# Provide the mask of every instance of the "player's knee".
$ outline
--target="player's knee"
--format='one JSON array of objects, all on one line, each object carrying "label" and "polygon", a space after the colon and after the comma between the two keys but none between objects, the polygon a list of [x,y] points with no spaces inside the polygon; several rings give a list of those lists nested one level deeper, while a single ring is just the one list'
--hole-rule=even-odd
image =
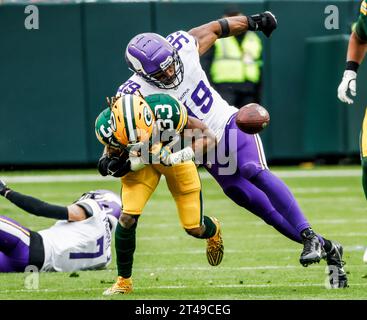
[{"label": "player's knee", "polygon": [[201,238],[205,230],[205,226],[203,224],[202,226],[194,228],[190,228],[190,229],[185,228],[185,231],[190,235],[196,238]]},{"label": "player's knee", "polygon": [[241,176],[246,179],[249,180],[259,174],[263,169],[255,162],[248,162],[239,168]]},{"label": "player's knee", "polygon": [[127,229],[129,229],[133,227],[136,224],[138,217],[136,217],[132,215],[124,213],[123,212],[120,216],[119,221],[122,226]]}]

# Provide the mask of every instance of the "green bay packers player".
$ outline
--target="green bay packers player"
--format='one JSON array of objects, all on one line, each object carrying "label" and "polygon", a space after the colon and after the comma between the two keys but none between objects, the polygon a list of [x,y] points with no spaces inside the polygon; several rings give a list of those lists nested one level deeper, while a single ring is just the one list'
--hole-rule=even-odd
[{"label": "green bay packers player", "polygon": [[[361,4],[359,17],[355,29],[350,36],[348,48],[346,68],[344,72],[342,80],[338,88],[338,98],[343,102],[349,104],[353,104],[354,101],[348,96],[348,92],[352,96],[356,96],[356,83],[358,68],[363,61],[367,50],[367,0],[363,0]],[[365,195],[367,200],[367,108],[366,111],[363,122],[360,137],[360,150],[362,166],[362,183]],[[363,257],[363,261],[367,264],[367,248]]]},{"label": "green bay packers player", "polygon": [[[186,108],[174,98],[165,94],[153,94],[144,98],[129,94],[118,98],[113,104],[110,110],[104,110],[96,120],[96,133],[99,140],[106,146],[104,155],[105,163],[120,162],[119,166],[113,165],[100,169],[102,174],[122,175],[122,198],[123,208],[116,231],[115,236],[118,276],[116,283],[104,292],[104,296],[119,293],[125,294],[132,291],[132,269],[135,247],[137,222],[147,202],[159,183],[161,175],[165,176],[168,187],[176,203],[181,224],[188,234],[197,238],[207,239],[207,258],[209,263],[214,266],[219,265],[223,257],[223,243],[221,235],[220,225],[217,219],[203,215],[202,208],[201,185],[196,166],[192,159],[196,155],[200,155],[215,146],[215,137],[202,122],[187,115]],[[202,136],[197,136],[192,145],[171,153],[175,141],[184,133],[184,129],[195,129],[203,132]],[[144,154],[144,146],[149,151],[149,155]],[[116,174],[117,167],[125,169]]]}]

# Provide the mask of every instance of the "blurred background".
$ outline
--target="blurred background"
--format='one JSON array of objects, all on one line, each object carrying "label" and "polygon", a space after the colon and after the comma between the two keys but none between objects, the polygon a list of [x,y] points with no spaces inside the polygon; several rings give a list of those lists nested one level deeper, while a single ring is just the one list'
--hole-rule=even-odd
[{"label": "blurred background", "polygon": [[[271,10],[278,18],[278,28],[270,39],[260,36],[262,42],[261,63],[261,102],[270,112],[271,122],[262,135],[269,164],[329,163],[359,163],[358,139],[367,99],[367,90],[361,89],[367,78],[367,65],[362,65],[357,83],[358,95],[353,106],[343,105],[337,98],[337,88],[344,70],[347,45],[353,22],[358,18],[360,1],[332,1],[339,11],[338,29],[327,29],[324,22],[331,13],[325,13],[325,9],[330,3],[322,0],[220,1],[103,1],[20,1],[0,0],[0,168],[12,169],[31,167],[94,167],[103,149],[94,135],[94,120],[101,110],[106,107],[105,97],[114,95],[119,85],[131,75],[124,60],[124,50],[129,40],[137,33],[152,31],[165,35],[177,30],[186,30],[221,17],[228,6],[235,6],[245,15]],[[39,10],[39,30],[26,30],[24,23],[26,18],[25,7],[30,4],[36,4]]]}]

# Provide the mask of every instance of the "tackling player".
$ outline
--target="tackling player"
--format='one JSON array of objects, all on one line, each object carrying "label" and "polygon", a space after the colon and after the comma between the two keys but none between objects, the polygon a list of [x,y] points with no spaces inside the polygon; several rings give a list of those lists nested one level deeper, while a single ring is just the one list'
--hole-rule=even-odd
[{"label": "tackling player", "polygon": [[[350,36],[347,54],[347,59],[346,68],[344,72],[342,80],[338,88],[338,98],[343,102],[351,105],[354,101],[348,96],[348,91],[352,96],[356,96],[356,86],[357,72],[360,65],[363,61],[367,50],[367,1],[363,0],[360,9],[360,14],[355,29]],[[363,123],[360,138],[360,150],[362,166],[362,183],[366,199],[367,199],[367,108]],[[363,261],[367,263],[367,248],[363,257]]]},{"label": "tackling player", "polygon": [[121,209],[120,197],[116,194],[107,190],[90,191],[84,194],[77,200],[69,206],[62,206],[51,204],[15,191],[7,186],[4,182],[0,180],[0,194],[18,207],[34,215],[60,220],[51,227],[37,232],[28,229],[12,219],[0,215],[0,272],[24,272],[25,268],[30,265],[36,266],[41,271],[49,271],[70,272],[80,270],[86,270],[101,269],[107,267],[111,261],[111,244],[112,234],[116,228]]},{"label": "tackling player", "polygon": [[[204,216],[202,210],[201,183],[196,167],[192,159],[194,155],[204,153],[215,146],[215,137],[200,121],[187,115],[186,109],[179,101],[167,94],[156,94],[143,98],[139,96],[127,94],[112,101],[111,110],[105,110],[96,118],[96,133],[98,140],[105,145],[105,154],[100,162],[100,172],[104,175],[122,176],[122,195],[123,211],[120,217],[115,236],[118,276],[116,283],[104,292],[104,295],[125,294],[133,291],[132,274],[133,256],[135,251],[136,231],[138,220],[147,202],[159,183],[161,175],[165,176],[168,187],[176,203],[181,224],[187,233],[194,237],[207,240],[207,258],[209,263],[214,266],[219,265],[223,257],[223,243],[221,235],[220,225],[217,219]],[[182,135],[185,129],[199,129],[202,136],[195,139],[193,144],[172,154],[168,147]],[[145,145],[150,153],[137,156],[137,148],[143,150]],[[171,136],[172,140],[168,139],[161,140],[163,135]],[[158,162],[153,162],[152,156]]]},{"label": "tackling player", "polygon": [[[262,31],[268,38],[277,26],[277,21],[273,14],[269,11],[255,15],[228,17],[199,26],[188,31],[179,31],[169,34],[166,38],[154,33],[144,33],[136,35],[129,43],[125,52],[126,63],[135,74],[119,87],[118,94],[134,92],[138,90],[145,96],[156,92],[167,93],[175,97],[185,105],[190,115],[201,120],[216,134],[219,151],[215,163],[206,165],[207,170],[218,182],[227,196],[236,203],[252,212],[290,239],[303,244],[303,250],[300,256],[300,262],[304,267],[326,258],[330,273],[334,273],[334,277],[329,277],[332,287],[347,287],[347,279],[342,260],[343,249],[340,244],[325,239],[314,232],[287,186],[278,178],[269,171],[259,135],[249,135],[238,129],[235,120],[238,109],[229,105],[211,86],[201,66],[199,57],[209,49],[217,39],[240,34],[248,30]],[[228,151],[236,163],[234,173],[230,175],[220,174],[223,167],[221,158]],[[335,280],[335,269],[339,270]]]}]

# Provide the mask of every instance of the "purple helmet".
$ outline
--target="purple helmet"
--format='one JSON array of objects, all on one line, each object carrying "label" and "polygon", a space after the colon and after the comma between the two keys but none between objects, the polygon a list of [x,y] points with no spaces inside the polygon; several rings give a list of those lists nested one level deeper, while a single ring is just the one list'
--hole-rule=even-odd
[{"label": "purple helmet", "polygon": [[[143,33],[134,37],[129,43],[126,49],[125,56],[126,61],[130,69],[142,77],[149,83],[153,84],[159,88],[164,89],[172,89],[177,87],[182,82],[184,72],[182,62],[176,50],[168,41],[158,34],[152,33]],[[167,70],[173,64],[174,68],[174,75],[171,77],[160,78],[158,81],[157,77]]]},{"label": "purple helmet", "polygon": [[102,208],[107,211],[107,214],[119,219],[120,214],[122,209],[122,205],[120,197],[115,193],[109,190],[94,190],[83,194],[76,202],[86,199],[91,199],[97,202],[101,208]]}]

